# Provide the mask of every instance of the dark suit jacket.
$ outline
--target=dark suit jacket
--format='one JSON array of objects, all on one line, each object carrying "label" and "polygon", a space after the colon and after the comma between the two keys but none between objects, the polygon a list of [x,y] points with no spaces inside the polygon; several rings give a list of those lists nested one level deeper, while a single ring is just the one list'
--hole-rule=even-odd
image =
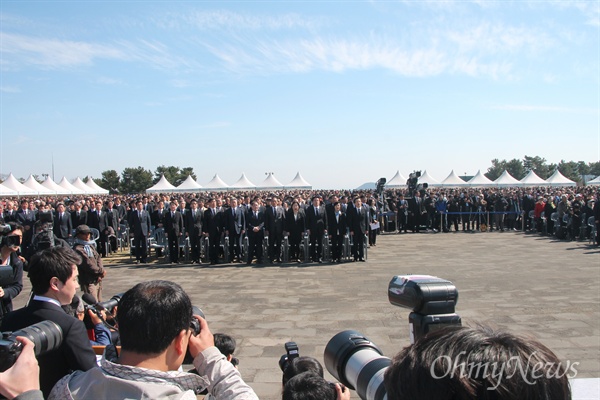
[{"label": "dark suit jacket", "polygon": [[173,217],[171,215],[171,211],[166,211],[164,218],[164,226],[165,232],[169,235],[173,235],[178,236],[183,232],[184,228],[183,217],[179,211],[175,211]]},{"label": "dark suit jacket", "polygon": [[89,210],[87,213],[87,224],[90,228],[94,228],[99,230],[100,232],[100,221],[97,208],[93,210]]},{"label": "dark suit jacket", "polygon": [[202,227],[203,213],[200,208],[196,208],[195,215],[192,209],[187,210],[185,217],[184,224],[186,232],[192,237],[198,237],[202,232]]},{"label": "dark suit jacket", "polygon": [[226,210],[222,214],[224,218],[224,230],[232,233],[240,234],[242,229],[245,229],[245,214],[246,212],[243,207],[237,207],[235,210],[235,218],[231,208]]},{"label": "dark suit jacket", "polygon": [[34,224],[36,220],[36,212],[30,210],[29,209],[27,213],[22,209],[21,208],[16,212],[15,217],[15,221],[19,224],[23,226],[28,226],[33,227]]},{"label": "dark suit jacket", "polygon": [[275,234],[282,235],[284,228],[284,211],[282,207],[277,207],[274,211],[272,206],[267,206],[265,212],[265,229],[271,234]]},{"label": "dark suit jacket", "polygon": [[303,210],[299,208],[297,219],[294,216],[293,210],[290,208],[286,214],[285,223],[284,227],[285,231],[289,232],[290,237],[299,240],[306,229],[305,224],[305,215]]},{"label": "dark suit jacket", "polygon": [[334,209],[332,216],[328,218],[328,234],[335,236],[342,236],[346,234],[347,222],[347,218],[345,213],[341,212],[340,211],[339,218],[336,218],[335,211]]},{"label": "dark suit jacket", "polygon": [[107,226],[112,227],[116,235],[117,231],[118,233],[119,225],[119,219],[118,210],[112,209],[107,209],[105,210],[105,214],[107,218]]},{"label": "dark suit jacket", "polygon": [[[259,233],[262,233],[265,225],[265,215],[263,211],[258,211],[258,217],[256,217],[254,213],[251,209],[246,215],[246,224],[248,235]],[[259,232],[255,232],[252,230],[256,227],[260,228]]]},{"label": "dark suit jacket", "polygon": [[138,215],[138,211],[136,210],[131,212],[130,217],[128,222],[131,230],[133,231],[134,236],[140,237],[140,235],[146,237],[148,236],[151,229],[150,226],[150,216],[147,211],[142,211],[141,220]]},{"label": "dark suit jacket", "polygon": [[151,220],[152,226],[153,224],[155,228],[159,228],[159,224],[162,224],[164,228],[164,219],[165,213],[170,210],[168,210],[164,208],[162,210],[160,209],[156,209],[152,212],[151,216]]},{"label": "dark suit jacket", "polygon": [[79,216],[77,215],[77,211],[72,212],[71,215],[71,219],[73,228],[77,228],[80,225],[87,225],[87,213],[84,209],[79,211]]},{"label": "dark suit jacket", "polygon": [[359,213],[357,207],[348,208],[348,215],[347,213],[348,225],[351,232],[354,232],[354,235],[365,234],[368,229],[369,219],[369,215],[367,206],[362,205]]},{"label": "dark suit jacket", "polygon": [[52,303],[32,300],[29,305],[6,315],[2,323],[1,331],[14,331],[45,320],[53,321],[61,327],[63,336],[62,344],[56,350],[37,356],[40,368],[40,386],[46,398],[56,382],[72,370],[79,370],[86,371],[97,366],[95,355],[88,338],[84,324],[76,318],[65,313],[63,309]]},{"label": "dark suit jacket", "polygon": [[204,217],[202,225],[202,229],[204,233],[208,233],[210,237],[211,236],[215,236],[220,234],[222,226],[222,219],[223,213],[217,211],[213,216],[212,208],[207,208],[204,213]]},{"label": "dark suit jacket", "polygon": [[60,213],[56,212],[54,218],[54,227],[53,231],[55,236],[62,239],[67,239],[71,234],[73,228],[70,215],[66,210],[61,221],[60,217]]},{"label": "dark suit jacket", "polygon": [[322,236],[325,230],[327,230],[327,217],[324,206],[318,207],[318,216],[315,210],[315,206],[311,205],[305,210],[306,220],[306,228],[310,230],[312,235]]}]

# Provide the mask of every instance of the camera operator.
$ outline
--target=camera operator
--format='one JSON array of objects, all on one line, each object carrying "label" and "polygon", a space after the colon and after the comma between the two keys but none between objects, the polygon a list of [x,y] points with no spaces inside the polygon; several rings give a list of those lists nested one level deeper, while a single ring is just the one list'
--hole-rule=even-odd
[{"label": "camera operator", "polygon": [[34,354],[34,344],[27,338],[18,336],[17,339],[23,346],[21,353],[13,366],[4,372],[0,373],[0,395],[8,399],[23,400],[43,400],[43,395],[40,390],[39,377],[39,366]]},{"label": "camera operator", "polygon": [[81,225],[76,228],[76,235],[74,243],[73,250],[80,255],[82,262],[78,264],[79,278],[79,283],[83,292],[91,294],[98,302],[102,302],[102,280],[105,276],[106,272],[103,267],[102,258],[96,249],[96,245],[95,241],[91,240],[91,229],[86,225]]},{"label": "camera operator", "polygon": [[9,232],[4,236],[0,237],[1,241],[0,254],[0,268],[8,269],[12,267],[12,272],[7,270],[7,282],[0,282],[0,323],[5,315],[13,310],[12,300],[22,291],[23,285],[23,263],[21,259],[17,254],[23,233],[23,226],[12,224]]},{"label": "camera operator", "polygon": [[385,373],[384,382],[388,400],[410,399],[415,400],[449,400],[454,399],[469,400],[486,399],[507,400],[517,399],[524,400],[564,400],[571,399],[571,395],[567,375],[572,373],[571,366],[568,371],[553,352],[534,339],[523,338],[506,332],[495,332],[488,328],[473,328],[454,326],[432,332],[398,353]]},{"label": "camera operator", "polygon": [[63,333],[63,341],[58,349],[44,354],[38,357],[40,368],[40,385],[45,397],[49,394],[54,384],[71,370],[88,370],[96,366],[96,358],[91,346],[83,323],[76,318],[65,313],[61,306],[70,304],[79,286],[77,264],[81,262],[79,257],[74,251],[67,247],[53,247],[35,254],[30,261],[28,275],[31,283],[34,296],[27,306],[6,315],[2,322],[1,331],[14,331],[48,319],[59,325]]},{"label": "camera operator", "polygon": [[285,385],[282,396],[282,400],[350,400],[350,391],[339,383],[331,383],[327,381],[322,377],[312,372],[303,372],[290,379]]},{"label": "camera operator", "polygon": [[[50,399],[158,398],[196,398],[195,394],[205,387],[217,399],[258,399],[253,390],[243,381],[239,372],[214,345],[214,340],[205,319],[193,314],[191,300],[180,286],[172,282],[158,280],[140,283],[127,291],[121,298],[117,312],[122,350],[116,359],[110,356],[115,348],[107,347],[100,368],[85,372],[77,371],[59,381],[51,392]],[[188,350],[194,359],[193,363],[199,375],[178,371]],[[199,332],[191,327],[199,323]]]}]

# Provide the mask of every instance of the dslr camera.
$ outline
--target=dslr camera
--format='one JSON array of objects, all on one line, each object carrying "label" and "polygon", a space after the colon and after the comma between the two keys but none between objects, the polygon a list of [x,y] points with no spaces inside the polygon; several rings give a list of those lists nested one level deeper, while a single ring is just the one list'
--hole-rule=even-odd
[{"label": "dslr camera", "polygon": [[[426,275],[400,275],[393,277],[388,286],[388,298],[391,304],[412,310],[409,316],[410,337],[411,343],[423,337],[429,332],[440,329],[449,325],[461,325],[461,317],[455,313],[455,308],[458,298],[458,291],[452,282],[437,277]],[[360,398],[364,400],[384,400],[386,396],[384,381],[384,374],[387,368],[391,363],[391,359],[384,356],[380,349],[361,333],[353,330],[348,330],[336,334],[328,343],[324,352],[324,359],[327,370],[342,383],[352,389],[356,390]]]},{"label": "dslr camera", "polygon": [[62,328],[53,321],[46,320],[35,324],[14,332],[5,332],[1,333],[0,344],[0,372],[3,372],[10,368],[16,361],[21,353],[23,345],[15,339],[18,336],[26,337],[35,344],[34,350],[36,357],[47,352],[57,349],[61,345],[63,338]]},{"label": "dslr camera", "polygon": [[289,365],[294,359],[299,357],[299,352],[298,345],[294,342],[286,342],[284,346],[287,353],[280,357],[279,364],[280,369],[284,372]]}]

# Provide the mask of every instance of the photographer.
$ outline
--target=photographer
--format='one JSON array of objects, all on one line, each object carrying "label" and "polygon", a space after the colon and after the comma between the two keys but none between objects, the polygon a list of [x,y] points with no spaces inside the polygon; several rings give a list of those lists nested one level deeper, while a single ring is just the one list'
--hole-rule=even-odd
[{"label": "photographer", "polygon": [[295,376],[287,382],[284,388],[282,396],[282,400],[350,400],[350,391],[339,383],[332,383],[328,382],[322,377],[312,372],[304,372]]},{"label": "photographer", "polygon": [[23,348],[14,365],[4,372],[0,373],[0,395],[8,399],[23,400],[43,400],[43,395],[40,390],[39,377],[39,366],[34,354],[34,344],[29,339],[22,337],[17,337],[18,341],[23,344]]},{"label": "photographer", "polygon": [[6,273],[1,275],[6,278],[0,281],[0,324],[5,314],[13,310],[12,299],[16,297],[21,291],[23,287],[23,263],[21,259],[17,254],[23,233],[23,227],[20,225],[10,225],[10,231],[1,237],[0,258],[0,266]]},{"label": "photographer", "polygon": [[101,256],[96,249],[96,245],[95,241],[91,240],[91,229],[86,225],[81,225],[76,228],[76,235],[74,243],[73,250],[79,254],[82,261],[78,264],[79,278],[79,283],[83,292],[91,294],[98,302],[102,302],[102,280],[105,276],[106,272],[103,267]]},{"label": "photographer", "polygon": [[72,250],[66,247],[53,247],[40,252],[34,255],[31,260],[28,273],[34,296],[27,306],[6,315],[2,322],[1,331],[14,331],[42,321],[49,320],[55,322],[63,331],[63,341],[57,350],[43,354],[38,357],[40,368],[40,385],[45,397],[49,394],[51,389],[57,381],[72,370],[88,370],[96,366],[96,358],[91,346],[83,323],[76,318],[65,313],[61,306],[70,304],[76,292],[79,287],[77,265],[80,261],[79,256]]},{"label": "photographer", "polygon": [[[117,311],[122,349],[118,357],[111,357],[114,348],[107,347],[100,368],[85,372],[77,371],[59,381],[51,392],[50,399],[176,398],[196,398],[195,394],[205,387],[217,399],[258,399],[253,390],[243,381],[239,372],[214,345],[214,340],[205,319],[193,314],[191,300],[179,285],[166,281],[151,281],[137,284],[123,295]],[[194,359],[193,363],[199,375],[178,371],[188,350]],[[195,334],[191,327],[199,323],[199,332]]]},{"label": "photographer", "polygon": [[448,400],[455,399],[468,400],[485,399],[508,400],[516,399],[525,400],[564,400],[571,399],[571,395],[567,375],[572,374],[572,366],[567,370],[553,352],[534,339],[522,338],[506,332],[495,332],[488,328],[472,328],[456,326],[434,331],[398,353],[385,373],[384,382],[388,400],[410,399],[415,400],[427,399]]}]

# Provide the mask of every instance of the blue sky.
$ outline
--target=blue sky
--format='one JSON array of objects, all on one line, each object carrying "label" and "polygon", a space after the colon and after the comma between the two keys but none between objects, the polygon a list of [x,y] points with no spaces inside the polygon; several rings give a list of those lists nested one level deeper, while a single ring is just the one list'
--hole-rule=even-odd
[{"label": "blue sky", "polygon": [[55,179],[90,176],[99,178],[103,170],[142,166],[153,171],[160,165],[193,167],[202,185],[216,174],[231,185],[244,173],[256,185],[271,171],[285,185],[299,172],[316,188],[352,188],[381,177],[391,178],[398,170],[406,176],[415,169],[425,170],[441,181],[453,170],[471,175],[488,168],[491,160],[540,156],[556,164],[562,159],[591,162],[600,160],[600,1],[218,1],[0,1],[0,173],[25,178],[51,172],[53,158]]}]

